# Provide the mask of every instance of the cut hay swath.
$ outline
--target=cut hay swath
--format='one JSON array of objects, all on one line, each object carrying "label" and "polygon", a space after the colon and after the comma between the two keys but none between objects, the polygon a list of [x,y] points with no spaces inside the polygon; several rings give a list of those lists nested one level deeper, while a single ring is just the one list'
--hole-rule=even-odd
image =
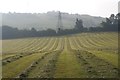
[{"label": "cut hay swath", "polygon": [[92,77],[99,78],[112,78],[117,77],[118,69],[118,34],[114,32],[101,32],[99,33],[84,33],[71,35],[55,37],[26,38],[18,39],[3,40],[2,42],[3,46],[2,50],[3,50],[2,60],[3,64],[2,68],[3,70],[3,78],[14,78],[18,77],[33,78],[94,78]]}]

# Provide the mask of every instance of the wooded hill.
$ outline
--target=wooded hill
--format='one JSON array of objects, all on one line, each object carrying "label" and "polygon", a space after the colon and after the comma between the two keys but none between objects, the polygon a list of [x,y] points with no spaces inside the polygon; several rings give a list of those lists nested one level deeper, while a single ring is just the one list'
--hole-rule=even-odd
[{"label": "wooded hill", "polygon": [[[56,29],[58,17],[58,12],[52,11],[51,12],[43,13],[32,13],[34,14],[30,13],[3,13],[2,16],[2,23],[3,25],[7,25],[20,29],[31,29],[33,27],[38,30],[45,30],[49,28],[54,29]],[[84,20],[83,21],[84,28],[85,27],[95,27],[99,26],[102,21],[105,21],[105,18],[92,16],[88,15],[72,14],[61,12],[63,27],[64,25],[64,29],[70,29],[74,28],[75,24],[76,18]]]}]

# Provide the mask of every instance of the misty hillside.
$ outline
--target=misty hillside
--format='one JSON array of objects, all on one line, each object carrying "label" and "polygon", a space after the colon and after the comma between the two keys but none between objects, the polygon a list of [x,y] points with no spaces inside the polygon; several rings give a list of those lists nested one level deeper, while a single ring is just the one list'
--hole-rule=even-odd
[{"label": "misty hillside", "polygon": [[[50,11],[52,12],[42,13],[37,13],[31,14],[33,13],[3,13],[2,16],[2,23],[3,25],[7,25],[15,27],[18,27],[20,29],[25,29],[23,28],[30,29],[32,27],[37,28],[35,29],[41,30],[49,28],[56,29],[57,22],[58,18],[58,12]],[[82,19],[83,21],[84,28],[85,27],[94,27],[99,26],[102,21],[105,21],[105,18],[99,17],[95,17],[87,15],[71,14],[66,13],[62,13],[62,21],[64,28],[70,29],[68,28],[73,28],[75,24],[76,18]]]}]

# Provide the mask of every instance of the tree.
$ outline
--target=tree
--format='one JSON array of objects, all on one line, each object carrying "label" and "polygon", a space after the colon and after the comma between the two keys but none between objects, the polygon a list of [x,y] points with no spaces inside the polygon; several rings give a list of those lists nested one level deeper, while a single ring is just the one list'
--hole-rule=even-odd
[{"label": "tree", "polygon": [[119,12],[116,16],[119,21],[120,19],[120,14]]},{"label": "tree", "polygon": [[35,28],[31,28],[31,32],[30,30],[32,36],[36,36],[37,34],[37,30]]},{"label": "tree", "polygon": [[35,28],[31,28],[31,31],[32,33],[36,33],[37,32]]},{"label": "tree", "polygon": [[83,22],[80,18],[80,20],[77,18],[76,20],[75,29],[79,31],[83,31]]},{"label": "tree", "polygon": [[119,16],[120,14],[117,14],[116,16],[113,14],[111,14],[109,18],[106,18],[106,22],[102,22],[101,24],[103,28],[104,31],[117,31],[118,30],[118,26]]},{"label": "tree", "polygon": [[51,36],[56,35],[56,31],[52,29],[47,29],[46,31],[46,35],[49,36]]}]

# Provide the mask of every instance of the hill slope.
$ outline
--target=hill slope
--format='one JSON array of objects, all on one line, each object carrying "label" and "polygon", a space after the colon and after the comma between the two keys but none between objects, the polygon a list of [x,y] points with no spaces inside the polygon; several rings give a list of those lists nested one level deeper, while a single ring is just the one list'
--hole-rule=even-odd
[{"label": "hill slope", "polygon": [[[35,14],[27,13],[3,13],[2,16],[3,23],[1,24],[6,25],[7,25],[20,28],[20,29],[25,28],[30,29],[28,28],[34,27],[39,30],[42,30],[48,28],[56,29],[57,22],[58,16],[58,12],[51,11],[53,12],[41,13],[33,13]],[[93,27],[98,26],[101,22],[105,20],[104,18],[100,17],[96,17],[87,15],[71,14],[66,13],[62,13],[62,20],[64,28],[68,28],[66,29],[72,28],[74,27],[76,18],[82,19],[83,21],[84,26],[87,27]]]}]

